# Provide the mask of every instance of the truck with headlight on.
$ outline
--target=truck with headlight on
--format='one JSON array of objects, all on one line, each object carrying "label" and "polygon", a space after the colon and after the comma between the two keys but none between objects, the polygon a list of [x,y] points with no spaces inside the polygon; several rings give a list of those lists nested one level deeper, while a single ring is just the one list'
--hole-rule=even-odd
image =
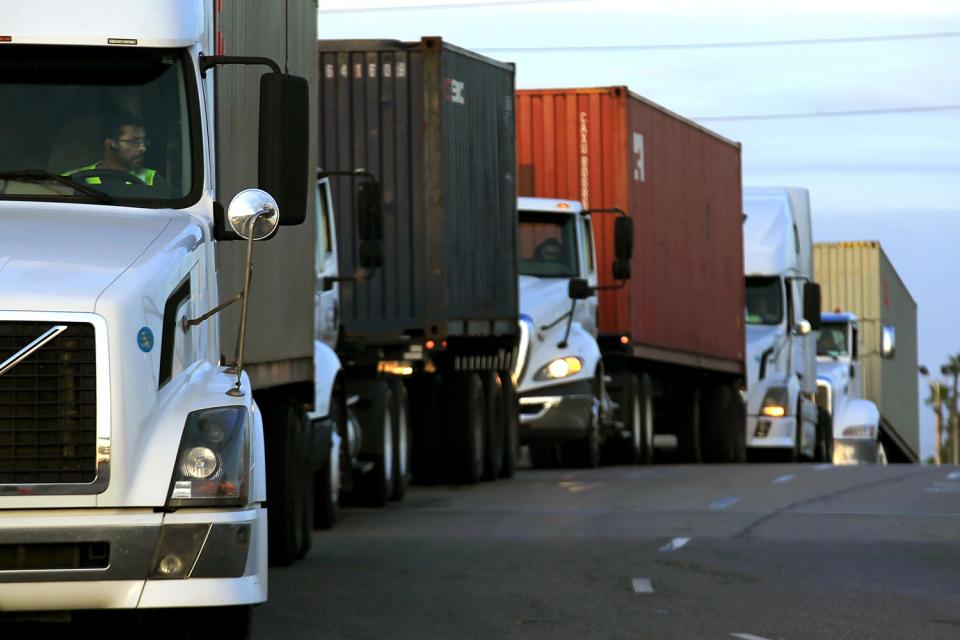
[{"label": "truck with headlight on", "polygon": [[563,89],[525,89],[517,91],[516,119],[518,195],[555,201],[522,201],[520,255],[522,322],[521,420],[534,464],[594,465],[603,457],[624,462],[650,462],[658,454],[690,462],[737,462],[746,456],[741,389],[745,380],[740,145],[619,86]]},{"label": "truck with headlight on", "polygon": [[746,286],[747,415],[746,434],[748,446],[756,452],[776,453],[794,462],[803,456],[828,461],[829,422],[820,417],[816,399],[816,332],[820,326],[820,288],[814,280],[811,220],[808,191],[800,188],[763,187],[744,189],[743,200],[744,261]]},{"label": "truck with headlight on", "polygon": [[308,170],[316,158],[310,132],[317,6],[315,1],[97,0],[82,3],[1,1],[0,6],[0,137],[0,340],[0,611],[140,609],[200,609],[197,627],[249,631],[250,607],[267,599],[267,561],[289,563],[307,551],[313,522],[313,488],[321,457],[329,448],[328,407],[337,371],[314,367],[313,224]]},{"label": "truck with headlight on", "polygon": [[[828,459],[837,464],[885,463],[887,459],[885,449],[880,440],[880,413],[875,403],[863,398],[862,391],[863,371],[860,358],[862,347],[860,320],[854,313],[838,311],[822,314],[822,323],[817,342],[817,404],[832,425],[827,451]],[[882,358],[892,358],[895,348],[893,334],[888,330],[879,351]]]}]

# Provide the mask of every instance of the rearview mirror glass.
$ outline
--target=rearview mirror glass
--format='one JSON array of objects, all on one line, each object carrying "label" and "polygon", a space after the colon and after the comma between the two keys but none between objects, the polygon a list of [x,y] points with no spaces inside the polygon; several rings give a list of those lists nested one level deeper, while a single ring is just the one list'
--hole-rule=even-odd
[{"label": "rearview mirror glass", "polygon": [[615,220],[614,237],[615,235],[615,256],[617,260],[625,260],[629,261],[632,257],[633,251],[633,222],[631,218],[622,216],[618,216]]},{"label": "rearview mirror glass", "polygon": [[805,282],[803,292],[804,313],[803,317],[810,325],[813,331],[821,330],[821,292],[819,283],[809,282]]},{"label": "rearview mirror glass", "polygon": [[259,116],[258,181],[260,189],[273,195],[282,213],[279,225],[297,225],[303,223],[306,218],[309,187],[309,93],[306,79],[286,74],[268,73],[261,76]]},{"label": "rearview mirror glass", "polygon": [[571,299],[578,300],[589,298],[594,293],[587,280],[580,278],[573,278],[569,280],[568,294]]},{"label": "rearview mirror glass", "polygon": [[896,331],[894,326],[890,324],[883,324],[881,330],[881,357],[885,359],[889,359],[894,357],[896,348]]},{"label": "rearview mirror glass", "polygon": [[363,240],[381,240],[383,236],[383,225],[382,214],[381,191],[379,183],[372,181],[364,181],[357,186],[357,209],[358,235]]},{"label": "rearview mirror glass", "polygon": [[631,260],[619,259],[614,261],[612,271],[613,278],[616,280],[628,280],[631,276]]}]

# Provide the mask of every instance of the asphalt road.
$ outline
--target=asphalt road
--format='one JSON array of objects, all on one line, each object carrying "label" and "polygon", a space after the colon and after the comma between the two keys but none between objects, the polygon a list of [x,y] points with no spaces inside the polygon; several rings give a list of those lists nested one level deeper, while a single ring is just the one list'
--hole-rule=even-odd
[{"label": "asphalt road", "polygon": [[255,611],[255,638],[387,638],[394,639],[583,638],[901,639],[960,638],[960,476],[958,468],[909,466],[849,467],[792,465],[608,467],[595,470],[522,471],[512,480],[469,487],[413,487],[405,501],[382,509],[344,509],[335,530],[315,534],[310,556],[292,567],[271,571],[269,602]]}]

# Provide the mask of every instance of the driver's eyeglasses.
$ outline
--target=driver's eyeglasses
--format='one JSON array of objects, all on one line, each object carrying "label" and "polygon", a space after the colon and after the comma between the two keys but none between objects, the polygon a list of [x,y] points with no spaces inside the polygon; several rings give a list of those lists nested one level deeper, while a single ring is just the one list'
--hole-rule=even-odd
[{"label": "driver's eyeglasses", "polygon": [[146,149],[150,147],[151,143],[150,139],[144,138],[138,138],[134,139],[117,139],[117,141],[123,143],[127,144],[131,146],[140,146]]}]

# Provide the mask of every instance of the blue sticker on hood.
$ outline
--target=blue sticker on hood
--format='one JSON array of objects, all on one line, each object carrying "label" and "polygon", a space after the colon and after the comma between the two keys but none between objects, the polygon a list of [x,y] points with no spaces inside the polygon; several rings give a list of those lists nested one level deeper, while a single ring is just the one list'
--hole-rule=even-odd
[{"label": "blue sticker on hood", "polygon": [[137,342],[139,347],[144,353],[148,353],[153,349],[155,341],[154,340],[154,334],[150,328],[145,326],[140,329],[137,335]]}]

